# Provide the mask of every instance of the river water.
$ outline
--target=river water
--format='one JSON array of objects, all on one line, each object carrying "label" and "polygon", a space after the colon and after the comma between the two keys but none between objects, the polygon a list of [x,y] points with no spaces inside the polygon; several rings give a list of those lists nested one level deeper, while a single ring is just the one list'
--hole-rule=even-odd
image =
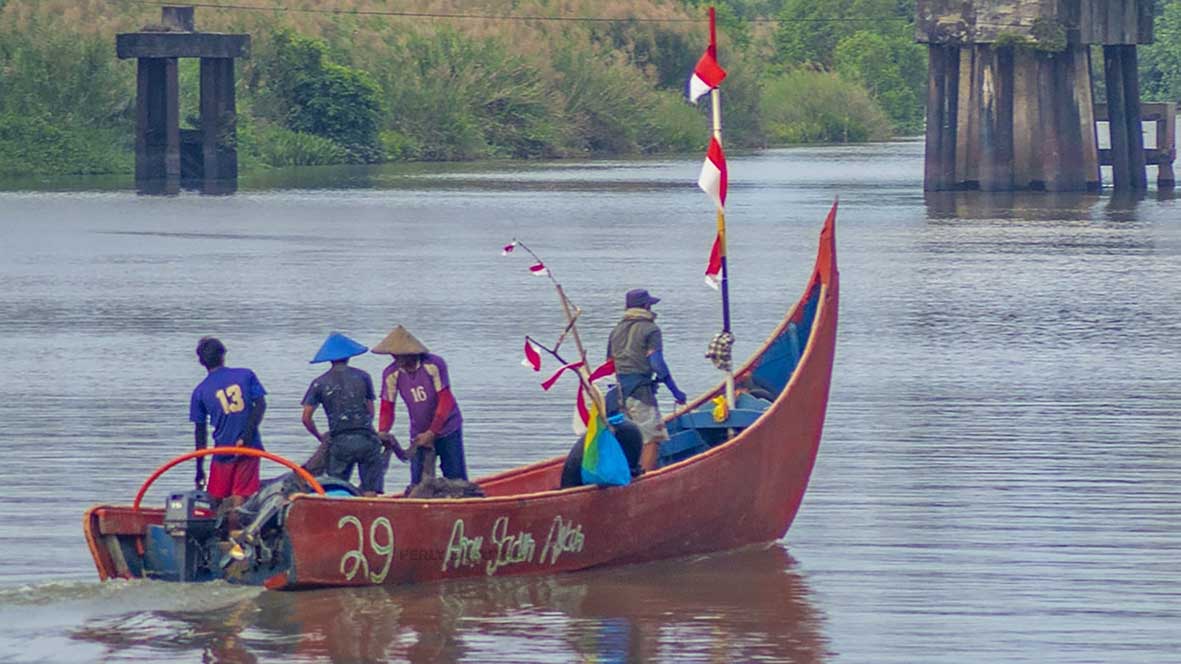
[{"label": "river water", "polygon": [[[731,157],[730,230],[734,323],[741,357],[753,350],[804,287],[825,209],[840,194],[841,327],[826,429],[813,479],[797,521],[781,543],[701,558],[558,576],[435,584],[410,588],[274,593],[216,583],[189,587],[152,582],[99,583],[79,528],[82,510],[93,503],[126,503],[154,467],[191,447],[187,394],[203,375],[192,350],[201,334],[224,339],[230,364],[253,367],[270,393],[263,440],[271,450],[299,459],[314,447],[299,423],[299,398],[321,368],[307,363],[328,331],[341,330],[371,345],[400,322],[446,359],[465,418],[469,467],[476,476],[563,453],[570,444],[571,394],[543,393],[519,361],[522,335],[555,338],[562,316],[547,282],[529,275],[525,256],[500,257],[501,246],[517,236],[538,251],[585,313],[581,327],[596,356],[629,288],[647,287],[657,294],[669,365],[686,391],[705,389],[716,377],[701,355],[720,322],[717,295],[701,283],[714,225],[708,202],[694,187],[698,157],[660,161],[319,169],[247,178],[236,196],[141,197],[104,181],[5,184],[0,201],[0,421],[0,661],[413,661],[1178,662],[1181,645],[1181,205],[1164,193],[1129,199],[1090,195],[922,195],[920,142],[779,150]],[[191,485],[191,466],[165,475],[146,500]],[[370,355],[356,363],[376,375],[383,365]],[[398,465],[387,482],[400,487],[408,474]]]}]

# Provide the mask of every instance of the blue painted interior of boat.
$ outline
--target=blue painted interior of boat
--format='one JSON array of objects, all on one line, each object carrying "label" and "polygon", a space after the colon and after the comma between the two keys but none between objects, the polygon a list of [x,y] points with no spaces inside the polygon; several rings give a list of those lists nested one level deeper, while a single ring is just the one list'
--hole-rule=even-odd
[{"label": "blue painted interior of boat", "polygon": [[[707,402],[691,412],[680,415],[667,423],[670,438],[662,443],[658,463],[663,466],[691,457],[725,441],[734,434],[754,424],[770,406],[771,401],[752,394],[748,391],[741,390],[736,393],[735,406],[725,421],[717,422],[713,419],[713,403]],[[821,288],[816,284],[805,302],[798,319],[789,323],[781,334],[771,343],[748,375],[746,387],[759,394],[777,397],[787,385],[801,358],[813,325]]]},{"label": "blue painted interior of boat", "polygon": [[741,409],[737,408],[729,412],[728,417],[721,422],[715,421],[711,411],[696,411],[679,416],[669,423],[669,436],[684,430],[721,429],[734,428],[738,429],[745,428],[753,424],[762,414],[766,407],[764,406],[756,410]]},{"label": "blue painted interior of boat", "polygon": [[820,288],[816,286],[803,306],[799,321],[792,321],[776,340],[772,342],[750,375],[750,380],[753,385],[773,395],[778,395],[786,386],[799,362],[811,331],[819,298]]},{"label": "blue painted interior of boat", "polygon": [[153,578],[175,581],[179,580],[179,565],[175,553],[175,541],[165,530],[162,525],[147,525],[144,552],[145,566]]}]

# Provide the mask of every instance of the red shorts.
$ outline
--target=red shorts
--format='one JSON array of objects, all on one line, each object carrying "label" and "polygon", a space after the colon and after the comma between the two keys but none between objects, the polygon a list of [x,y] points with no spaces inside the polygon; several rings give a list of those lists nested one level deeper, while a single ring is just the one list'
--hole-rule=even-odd
[{"label": "red shorts", "polygon": [[233,461],[226,462],[212,461],[206,488],[207,492],[214,498],[221,499],[231,496],[238,496],[247,497],[258,491],[260,485],[259,466],[259,457],[236,456]]}]

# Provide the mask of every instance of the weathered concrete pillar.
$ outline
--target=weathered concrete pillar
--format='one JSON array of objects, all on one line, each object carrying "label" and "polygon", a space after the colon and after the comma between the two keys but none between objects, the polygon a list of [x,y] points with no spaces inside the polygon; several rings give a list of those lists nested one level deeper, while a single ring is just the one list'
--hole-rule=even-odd
[{"label": "weathered concrete pillar", "polygon": [[236,146],[236,112],[234,62],[232,58],[200,58],[200,109],[204,164],[204,179],[209,180],[236,179],[238,174]]},{"label": "weathered concrete pillar", "polygon": [[202,188],[220,193],[233,190],[232,182],[237,178],[236,119],[233,58],[249,57],[250,35],[195,32],[193,6],[164,6],[160,24],[147,26],[140,32],[117,34],[116,51],[119,58],[136,58],[138,62],[138,92],[136,152],[136,178],[141,192],[170,193],[178,190],[182,172],[177,57],[201,58],[201,92],[200,109],[202,121],[199,151],[188,151],[188,176],[201,175]]},{"label": "weathered concrete pillar", "polygon": [[1157,122],[1157,148],[1162,154],[1159,162],[1158,181],[1158,189],[1171,189],[1175,187],[1176,181],[1174,166],[1176,155],[1176,143],[1175,145],[1177,105],[1173,103],[1165,103],[1161,118]]},{"label": "weathered concrete pillar", "polygon": [[928,191],[942,191],[956,188],[956,139],[958,128],[958,110],[960,51],[959,47],[930,44],[928,48],[929,54],[929,78],[926,131],[926,151],[924,181],[924,189]]},{"label": "weathered concrete pillar", "polygon": [[1014,188],[1013,167],[1014,142],[1012,120],[1014,103],[1013,96],[1013,49],[986,45],[977,47],[980,51],[980,66],[977,71],[980,90],[978,105],[972,110],[980,115],[977,139],[979,145],[980,161],[979,186],[982,191],[1006,191]]},{"label": "weathered concrete pillar", "polygon": [[[1090,45],[1105,45],[1109,94],[1119,102],[1112,112],[1113,142],[1122,154],[1115,186],[1141,189],[1145,186],[1143,138],[1139,130],[1139,93],[1136,72],[1136,44],[1153,42],[1154,0],[916,0],[916,40],[930,46],[925,189],[968,188],[996,191],[1008,188],[1069,191],[1093,190],[1100,188],[1100,164],[1091,81]],[[950,112],[947,55],[952,47],[959,50],[958,93],[954,98],[955,113]]]},{"label": "weathered concrete pillar", "polygon": [[195,12],[193,6],[162,6],[162,25],[171,30],[186,32],[191,32],[195,31]]},{"label": "weathered concrete pillar", "polygon": [[1147,188],[1147,176],[1141,122],[1136,50],[1135,46],[1117,45],[1104,47],[1105,68],[1113,173],[1113,184],[1116,189],[1142,190]]},{"label": "weathered concrete pillar", "polygon": [[1015,99],[1020,100],[1014,110],[1015,172],[1014,182],[1017,188],[1056,191],[1078,191],[1099,189],[1100,184],[1099,159],[1095,129],[1090,79],[1089,49],[1085,47],[1071,47],[1059,53],[1048,54],[1030,49],[1018,49],[1015,54]]},{"label": "weathered concrete pillar", "polygon": [[180,169],[179,96],[176,58],[139,58],[137,68],[137,124],[136,147],[136,181],[144,184],[144,188],[165,193],[177,191],[179,187]]},{"label": "weathered concrete pillar", "polygon": [[1130,186],[1136,190],[1147,190],[1147,182],[1146,163],[1141,115],[1141,101],[1139,83],[1138,60],[1137,45],[1125,45],[1116,47],[1122,50],[1121,64],[1123,68],[1124,96],[1126,107],[1125,119],[1127,126],[1129,161],[1131,168]]}]

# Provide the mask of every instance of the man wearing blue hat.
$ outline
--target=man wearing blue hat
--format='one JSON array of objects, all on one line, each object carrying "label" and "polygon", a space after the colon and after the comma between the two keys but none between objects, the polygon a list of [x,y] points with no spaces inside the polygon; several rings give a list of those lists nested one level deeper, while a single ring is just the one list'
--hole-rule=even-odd
[{"label": "man wearing blue hat", "polygon": [[612,331],[609,338],[607,357],[614,360],[622,407],[628,419],[638,426],[643,435],[644,445],[639,464],[645,471],[654,469],[658,461],[660,443],[669,438],[655,395],[659,383],[665,384],[678,404],[685,404],[686,396],[677,386],[663,357],[662,348],[662,332],[655,322],[656,315],[650,306],[661,301],[644,289],[634,289],[626,293],[626,308],[623,318]]},{"label": "man wearing blue hat", "polygon": [[[370,497],[383,491],[385,467],[382,456],[382,445],[373,426],[375,393],[370,376],[363,370],[348,366],[349,358],[367,352],[367,347],[335,331],[328,336],[311,363],[332,362],[329,370],[313,380],[303,399],[302,423],[309,432],[328,447],[327,474],[349,481],[354,465],[358,465],[362,492]],[[329,434],[320,434],[312,417],[316,408],[322,403],[329,423]]]}]

